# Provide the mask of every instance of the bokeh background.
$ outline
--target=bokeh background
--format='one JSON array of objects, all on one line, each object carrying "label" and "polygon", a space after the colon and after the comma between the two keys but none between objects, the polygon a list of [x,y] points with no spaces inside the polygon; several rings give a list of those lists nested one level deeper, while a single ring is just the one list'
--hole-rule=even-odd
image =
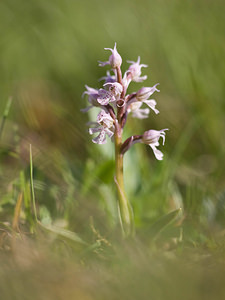
[{"label": "bokeh background", "polygon": [[[122,72],[128,68],[127,60],[135,61],[141,55],[141,62],[149,65],[142,72],[149,77],[144,83],[131,85],[128,92],[134,92],[144,85],[148,87],[160,82],[160,93],[154,94],[160,114],[151,113],[149,119],[142,121],[129,118],[125,135],[140,134],[146,130],[168,128],[165,146],[159,148],[165,153],[163,162],[156,161],[150,148],[143,145],[135,145],[125,156],[125,174],[126,190],[134,208],[136,226],[143,236],[146,229],[161,216],[182,207],[182,235],[185,244],[192,245],[209,241],[224,232],[225,216],[225,174],[224,169],[225,141],[224,137],[225,127],[224,115],[225,111],[225,38],[225,5],[223,0],[169,0],[84,0],[80,1],[64,0],[2,0],[0,4],[0,109],[2,116],[8,99],[12,96],[12,104],[1,136],[0,155],[0,221],[12,222],[15,207],[20,191],[29,191],[29,145],[32,145],[34,169],[34,185],[39,218],[47,224],[54,223],[78,233],[90,242],[93,238],[93,224],[103,235],[110,236],[118,225],[115,188],[113,180],[114,172],[113,146],[110,141],[104,146],[93,145],[85,124],[94,116],[80,112],[87,104],[86,98],[81,98],[86,85],[97,88],[101,87],[100,77],[104,76],[107,69],[99,67],[97,61],[106,61],[109,55],[103,47],[113,48],[115,42],[123,59]],[[24,225],[33,223],[28,199],[20,219]],[[181,236],[180,230],[168,233],[173,236]]]},{"label": "bokeh background", "polygon": [[[94,146],[87,132],[88,115],[79,111],[87,105],[86,99],[82,99],[85,84],[100,89],[101,83],[97,80],[104,75],[107,68],[98,67],[97,60],[107,60],[109,53],[104,51],[104,47],[112,47],[117,42],[119,52],[123,58],[123,72],[129,67],[125,60],[136,60],[140,54],[142,62],[150,66],[142,71],[149,76],[144,86],[151,86],[159,81],[161,92],[155,95],[160,113],[156,117],[153,113],[147,121],[129,119],[125,135],[139,134],[148,129],[169,128],[166,143],[162,150],[165,154],[164,162],[157,162],[153,156],[151,149],[142,145],[135,146],[126,157],[125,166],[125,176],[127,190],[136,211],[137,224],[145,218],[152,218],[163,211],[173,207],[192,206],[202,206],[202,202],[208,202],[204,205],[213,208],[215,216],[217,204],[224,209],[224,165],[223,161],[225,148],[224,97],[225,62],[224,57],[224,1],[176,1],[65,1],[19,1],[7,0],[0,3],[0,62],[1,66],[0,79],[1,84],[0,93],[2,114],[9,96],[13,99],[8,119],[2,139],[2,198],[7,193],[7,182],[12,183],[29,164],[29,143],[33,145],[35,154],[34,161],[36,172],[38,202],[58,217],[77,205],[83,211],[90,209],[86,217],[96,213],[91,211],[100,207],[100,214],[108,210],[110,217],[115,218],[115,194],[113,188],[113,152],[111,143],[105,146]],[[130,93],[141,87],[143,83],[130,86]],[[9,155],[7,151],[14,153],[14,157]]]}]

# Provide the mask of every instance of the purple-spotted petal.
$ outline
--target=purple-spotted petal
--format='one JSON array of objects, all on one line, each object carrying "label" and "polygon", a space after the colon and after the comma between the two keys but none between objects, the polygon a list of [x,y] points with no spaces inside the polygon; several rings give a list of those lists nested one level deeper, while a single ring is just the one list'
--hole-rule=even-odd
[{"label": "purple-spotted petal", "polygon": [[95,128],[89,128],[89,134],[91,134],[91,135],[95,133],[100,132],[102,130],[101,127],[97,127]]},{"label": "purple-spotted petal", "polygon": [[112,101],[112,96],[110,92],[103,89],[100,89],[99,91],[99,95],[97,99],[98,103],[100,103],[102,105],[106,105],[110,102]]},{"label": "purple-spotted petal", "polygon": [[106,134],[104,130],[102,130],[98,136],[91,140],[95,143],[100,144],[105,144],[106,142]]}]

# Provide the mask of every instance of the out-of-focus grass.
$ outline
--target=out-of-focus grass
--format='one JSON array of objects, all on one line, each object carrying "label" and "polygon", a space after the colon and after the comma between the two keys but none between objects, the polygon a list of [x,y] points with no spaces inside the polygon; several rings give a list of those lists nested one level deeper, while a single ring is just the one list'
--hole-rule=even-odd
[{"label": "out-of-focus grass", "polygon": [[121,242],[117,245],[99,248],[94,257],[80,256],[75,255],[66,244],[47,240],[41,240],[40,235],[38,244],[30,241],[23,237],[23,242],[14,239],[12,252],[9,257],[6,253],[0,258],[1,266],[0,270],[1,278],[0,282],[1,298],[6,299],[49,299],[134,299],[185,299],[223,299],[225,294],[224,287],[224,258],[218,254],[198,248],[182,252],[181,256],[178,251],[173,252],[164,250],[150,251],[139,241],[131,242]]},{"label": "out-of-focus grass", "polygon": [[[44,290],[38,299],[116,299],[121,298],[188,299],[189,291],[193,289],[193,299],[221,299],[223,294],[225,202],[224,156],[225,152],[224,131],[225,60],[224,20],[225,6],[222,0],[181,1],[177,0],[71,1],[67,0],[45,1],[6,0],[0,2],[0,112],[2,116],[9,96],[13,99],[9,115],[4,125],[0,142],[0,243],[2,259],[0,289],[4,299],[30,299],[30,290]],[[156,161],[150,149],[142,145],[136,145],[125,155],[125,172],[126,190],[134,208],[138,239],[132,244],[118,240],[119,233],[114,179],[112,143],[102,146],[93,145],[85,124],[89,116],[80,112],[87,102],[81,97],[85,84],[99,88],[98,78],[105,75],[105,69],[98,67],[97,60],[107,60],[108,54],[102,48],[113,47],[115,40],[123,60],[123,72],[127,68],[126,60],[136,60],[140,54],[142,62],[150,66],[142,72],[148,75],[147,87],[159,82],[161,91],[156,97],[160,114],[156,116],[152,113],[144,122],[129,118],[125,135],[139,134],[148,129],[169,128],[165,145],[162,150],[166,156],[162,162]],[[29,146],[32,144],[34,186],[38,217],[45,227],[39,228],[35,223],[30,191],[29,156]],[[182,212],[158,233],[156,229],[172,216],[168,213],[180,208]],[[17,216],[16,210],[22,194],[22,206]],[[131,93],[143,85],[133,84],[130,88]],[[47,243],[50,251],[43,247],[43,239],[51,239]],[[36,242],[25,241],[29,235],[36,238]],[[85,243],[79,243],[75,236],[80,236]],[[18,235],[24,241],[19,244]],[[19,226],[12,229],[13,222]]]}]

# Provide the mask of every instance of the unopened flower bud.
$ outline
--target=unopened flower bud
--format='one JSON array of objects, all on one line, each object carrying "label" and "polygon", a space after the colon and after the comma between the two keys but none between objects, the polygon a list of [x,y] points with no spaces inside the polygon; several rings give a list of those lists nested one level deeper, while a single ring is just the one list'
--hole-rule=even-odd
[{"label": "unopened flower bud", "polygon": [[114,49],[109,48],[105,48],[105,50],[109,50],[113,53],[112,54],[109,58],[109,63],[113,69],[117,69],[116,68],[121,66],[122,62],[122,59],[118,52],[116,48],[116,42],[114,48]]}]

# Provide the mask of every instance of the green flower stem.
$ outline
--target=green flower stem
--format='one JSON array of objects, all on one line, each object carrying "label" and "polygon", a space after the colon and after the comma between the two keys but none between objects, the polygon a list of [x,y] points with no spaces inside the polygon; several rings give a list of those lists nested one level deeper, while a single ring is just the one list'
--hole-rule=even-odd
[{"label": "green flower stem", "polygon": [[117,123],[116,129],[115,132],[115,158],[116,174],[115,179],[117,188],[118,196],[118,202],[119,214],[122,230],[125,237],[126,237],[130,236],[134,234],[134,228],[133,211],[131,206],[127,198],[126,197],[124,188],[123,167],[123,154],[121,153],[122,137],[122,130],[121,126]]}]

